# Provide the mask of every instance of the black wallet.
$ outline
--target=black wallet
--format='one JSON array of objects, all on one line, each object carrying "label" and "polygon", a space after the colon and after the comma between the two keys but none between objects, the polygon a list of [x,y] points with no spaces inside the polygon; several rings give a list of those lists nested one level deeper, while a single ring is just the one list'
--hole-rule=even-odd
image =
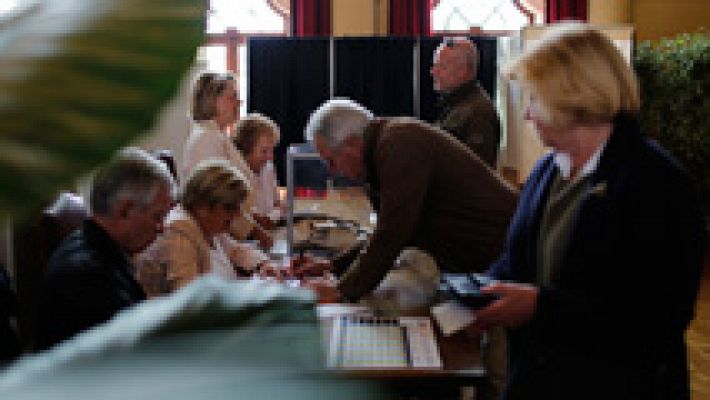
[{"label": "black wallet", "polygon": [[488,276],[482,274],[470,273],[444,273],[440,276],[444,287],[457,301],[468,307],[475,309],[483,308],[500,297],[494,294],[487,294],[480,291],[481,287],[485,286],[491,283],[492,279]]}]

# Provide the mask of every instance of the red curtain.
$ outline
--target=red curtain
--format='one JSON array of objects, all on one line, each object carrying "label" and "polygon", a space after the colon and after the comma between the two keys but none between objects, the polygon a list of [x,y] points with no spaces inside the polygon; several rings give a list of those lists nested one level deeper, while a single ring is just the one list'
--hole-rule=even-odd
[{"label": "red curtain", "polygon": [[291,0],[291,30],[293,36],[329,36],[331,33],[331,0]]},{"label": "red curtain", "polygon": [[431,32],[431,22],[432,0],[389,0],[389,31],[390,35],[418,36],[428,36]]},{"label": "red curtain", "polygon": [[548,23],[565,20],[570,20],[587,21],[588,17],[588,0],[547,0],[546,21]]}]

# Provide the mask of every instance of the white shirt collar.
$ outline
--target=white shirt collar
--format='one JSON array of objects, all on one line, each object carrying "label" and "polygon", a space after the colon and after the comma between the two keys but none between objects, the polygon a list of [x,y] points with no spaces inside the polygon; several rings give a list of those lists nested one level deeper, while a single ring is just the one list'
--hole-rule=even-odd
[{"label": "white shirt collar", "polygon": [[221,130],[218,125],[216,121],[215,121],[211,119],[209,120],[205,120],[195,121],[195,123],[203,128],[203,129],[208,130],[218,131],[221,132]]},{"label": "white shirt collar", "polygon": [[[577,179],[589,176],[598,168],[599,161],[608,141],[608,139],[603,142],[586,162],[580,171]],[[554,161],[559,169],[561,174],[564,179],[569,179],[571,174],[571,169],[572,165],[571,158],[568,153],[556,152],[554,154]]]}]

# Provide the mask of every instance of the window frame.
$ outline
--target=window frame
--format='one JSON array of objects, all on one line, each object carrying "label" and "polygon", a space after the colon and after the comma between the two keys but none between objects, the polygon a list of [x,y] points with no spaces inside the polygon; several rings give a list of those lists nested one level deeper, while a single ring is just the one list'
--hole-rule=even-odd
[{"label": "window frame", "polygon": [[[226,70],[235,75],[238,80],[240,77],[239,64],[240,66],[239,47],[245,44],[249,37],[283,36],[287,36],[290,31],[290,12],[282,7],[274,0],[263,0],[269,8],[284,19],[284,29],[280,32],[276,31],[272,32],[244,32],[240,31],[235,27],[228,27],[224,33],[205,33],[206,38],[204,46],[225,46],[227,51],[227,63]],[[211,10],[211,0],[206,0],[205,27],[207,21],[208,15]]]},{"label": "window frame", "polygon": [[[519,30],[485,30],[479,27],[473,27],[467,30],[435,30],[432,23],[431,30],[431,36],[435,37],[450,36],[488,36],[492,37],[511,36],[517,34]],[[539,16],[541,22],[544,20],[544,9],[537,13],[530,5],[524,4],[522,0],[509,0],[526,18],[528,21],[528,26],[534,25],[536,22],[536,16]],[[432,0],[430,14],[433,14],[434,10],[439,4],[441,0]]]}]

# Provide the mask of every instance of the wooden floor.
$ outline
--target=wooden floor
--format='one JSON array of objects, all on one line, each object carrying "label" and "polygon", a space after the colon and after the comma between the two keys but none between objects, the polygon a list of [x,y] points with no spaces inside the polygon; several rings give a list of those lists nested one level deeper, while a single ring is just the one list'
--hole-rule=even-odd
[{"label": "wooden floor", "polygon": [[691,391],[691,400],[710,400],[710,248],[706,252],[704,274],[698,298],[696,313],[696,318],[691,324],[687,334],[687,341],[688,345]]}]

